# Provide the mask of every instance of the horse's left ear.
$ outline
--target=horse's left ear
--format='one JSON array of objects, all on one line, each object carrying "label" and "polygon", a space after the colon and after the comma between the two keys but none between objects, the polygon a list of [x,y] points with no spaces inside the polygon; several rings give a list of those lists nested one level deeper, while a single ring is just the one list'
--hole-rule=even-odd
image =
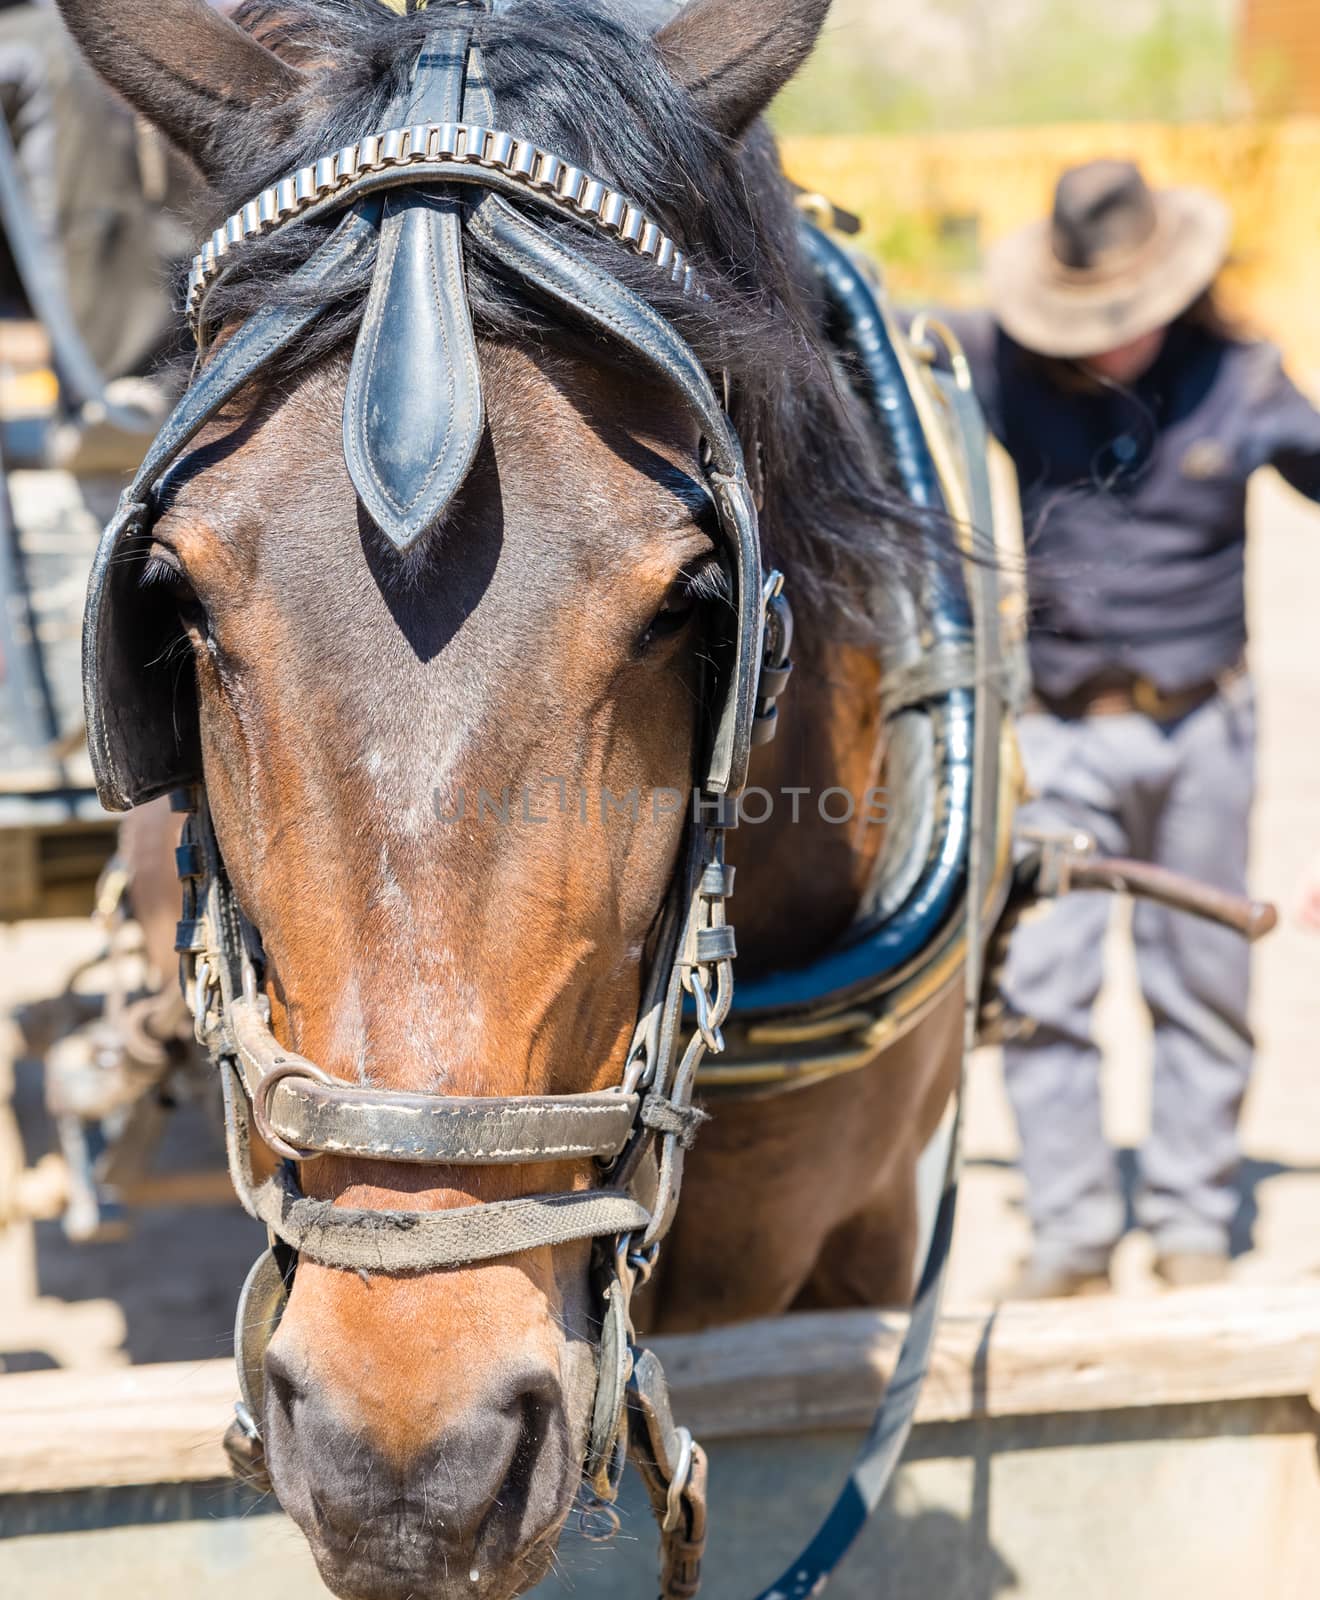
[{"label": "horse's left ear", "polygon": [[203,0],[56,0],[70,33],[105,81],[158,128],[212,181],[224,175],[224,153],[234,120],[261,116],[272,140],[279,137],[305,79],[301,73],[268,50]]},{"label": "horse's left ear", "polygon": [[693,0],[655,35],[655,43],[671,74],[686,87],[711,125],[731,137],[739,137],[806,60],[823,26],[831,0]]}]

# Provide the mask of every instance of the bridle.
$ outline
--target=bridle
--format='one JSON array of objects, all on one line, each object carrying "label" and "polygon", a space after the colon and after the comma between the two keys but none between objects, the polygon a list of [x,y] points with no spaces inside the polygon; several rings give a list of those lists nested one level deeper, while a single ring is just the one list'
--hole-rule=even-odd
[{"label": "bridle", "polygon": [[[653,1355],[636,1347],[629,1306],[675,1215],[685,1154],[703,1116],[693,1099],[703,1059],[723,1052],[733,997],[734,932],[726,911],[734,880],[723,854],[753,744],[774,734],[775,702],[789,680],[792,622],[779,574],[762,574],[755,498],[738,440],[707,372],[676,330],[641,297],[534,221],[537,211],[559,214],[637,254],[688,295],[701,287],[679,247],[630,200],[561,158],[498,129],[469,12],[431,32],[389,126],[272,185],[216,231],[193,265],[188,312],[201,349],[208,350],[207,295],[255,238],[296,220],[338,219],[293,279],[299,298],[257,311],[214,348],[147,454],[99,548],[89,590],[83,647],[89,744],[103,803],[121,810],[171,790],[188,817],[177,860],[185,894],[179,937],[185,992],[222,1083],[231,1174],[241,1201],[272,1238],[244,1285],[236,1333],[247,1445],[260,1438],[264,1354],[299,1258],[368,1272],[421,1274],[590,1238],[602,1327],[586,1472],[600,1502],[614,1500],[626,1452],[638,1463],[662,1530],[662,1594],[675,1600],[696,1592],[705,1533],[704,1454],[670,1416],[663,1375]],[[175,736],[173,701],[150,693],[121,619],[132,604],[133,552],[146,546],[166,474],[209,418],[300,338],[341,284],[375,252],[372,281],[350,372],[344,411],[345,458],[359,496],[389,541],[406,551],[431,528],[468,473],[483,429],[480,374],[462,274],[465,232],[538,298],[626,349],[674,393],[695,422],[733,600],[733,624],[704,683],[710,731],[679,865],[654,937],[637,1025],[616,1088],[596,1094],[469,1098],[375,1090],[337,1080],[276,1041],[264,995],[261,938],[236,904],[207,808],[194,727]],[[939,748],[936,781],[949,786],[936,835],[908,842],[898,882],[878,886],[867,980],[801,987],[784,1005],[762,996],[743,1035],[776,1019],[782,1039],[817,1038],[864,1003],[896,1017],[932,943],[939,948],[941,994],[972,959],[962,907],[991,908],[989,886],[968,875],[965,827],[973,805],[973,618],[945,554],[922,614],[938,623],[935,649],[909,664],[891,719],[937,708],[958,734]],[[320,1153],[449,1167],[592,1159],[598,1186],[435,1212],[347,1210],[302,1194],[297,1164]],[[811,247],[823,279],[859,293],[819,234]],[[249,1150],[253,1130],[283,1162],[272,1177],[256,1178]],[[887,1422],[885,1450],[906,1434],[905,1399]],[[410,449],[382,449],[382,425]],[[945,690],[951,667],[962,672],[963,687]],[[902,1015],[914,1020],[930,986]]]}]

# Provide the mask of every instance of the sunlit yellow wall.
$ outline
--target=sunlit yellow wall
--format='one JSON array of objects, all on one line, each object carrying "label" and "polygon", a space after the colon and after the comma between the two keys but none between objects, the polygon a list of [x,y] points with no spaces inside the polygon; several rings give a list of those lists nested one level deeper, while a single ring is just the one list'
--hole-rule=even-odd
[{"label": "sunlit yellow wall", "polygon": [[1197,184],[1214,189],[1228,199],[1235,213],[1234,263],[1225,282],[1231,309],[1283,345],[1297,365],[1320,371],[1320,116],[1279,121],[1186,126],[1095,124],[988,130],[952,135],[865,138],[801,137],[784,141],[785,165],[798,182],[819,189],[866,220],[865,244],[885,262],[892,287],[899,298],[973,304],[979,296],[979,254],[985,243],[1047,211],[1059,169],[1098,156],[1136,157],[1155,184]]}]

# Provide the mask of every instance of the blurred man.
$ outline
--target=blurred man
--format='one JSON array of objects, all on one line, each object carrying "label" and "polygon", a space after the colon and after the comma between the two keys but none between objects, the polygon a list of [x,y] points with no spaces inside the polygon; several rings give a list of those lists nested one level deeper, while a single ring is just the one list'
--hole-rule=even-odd
[{"label": "blurred man", "polygon": [[[1021,820],[1035,829],[1090,832],[1104,853],[1140,857],[1234,892],[1244,892],[1255,745],[1254,705],[1245,654],[1244,553],[1247,478],[1268,463],[1304,494],[1320,500],[1320,416],[1290,382],[1273,347],[1242,338],[1225,317],[1213,286],[1229,246],[1230,216],[1219,199],[1198,190],[1151,191],[1133,164],[1101,160],[1063,174],[1050,217],[1001,242],[989,261],[990,315],[950,318],[963,340],[991,426],[1017,465],[1027,542],[1033,703],[1019,730],[1032,798]],[[1009,959],[1004,995],[1019,1021],[1003,1060],[1020,1135],[1035,1249],[1014,1294],[1036,1297],[1102,1288],[1125,1219],[1118,1169],[1102,1128],[1098,1051],[1090,1034],[1111,902],[1104,894],[1066,895],[1017,932]],[[1252,1063],[1246,942],[1227,930],[1148,902],[1134,907],[1133,928],[1141,985],[1153,1019],[1155,1063],[1150,1137],[1142,1154],[1138,1218],[1155,1238],[1157,1271],[1170,1285],[1214,1281],[1227,1271],[1230,1224],[1236,1210],[1237,1122]]]}]

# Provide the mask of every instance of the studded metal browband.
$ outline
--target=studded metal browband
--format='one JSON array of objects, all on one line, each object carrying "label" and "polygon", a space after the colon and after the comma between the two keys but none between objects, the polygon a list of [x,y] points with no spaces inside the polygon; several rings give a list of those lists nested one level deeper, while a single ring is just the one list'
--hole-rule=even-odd
[{"label": "studded metal browband", "polygon": [[204,299],[244,245],[288,222],[342,207],[349,198],[384,187],[427,179],[478,184],[522,195],[590,224],[646,258],[687,295],[696,292],[696,277],[683,251],[631,200],[557,155],[502,131],[464,123],[426,123],[370,135],[314,162],[262,191],[218,228],[193,261],[188,283],[187,316],[194,337],[202,341]]}]

